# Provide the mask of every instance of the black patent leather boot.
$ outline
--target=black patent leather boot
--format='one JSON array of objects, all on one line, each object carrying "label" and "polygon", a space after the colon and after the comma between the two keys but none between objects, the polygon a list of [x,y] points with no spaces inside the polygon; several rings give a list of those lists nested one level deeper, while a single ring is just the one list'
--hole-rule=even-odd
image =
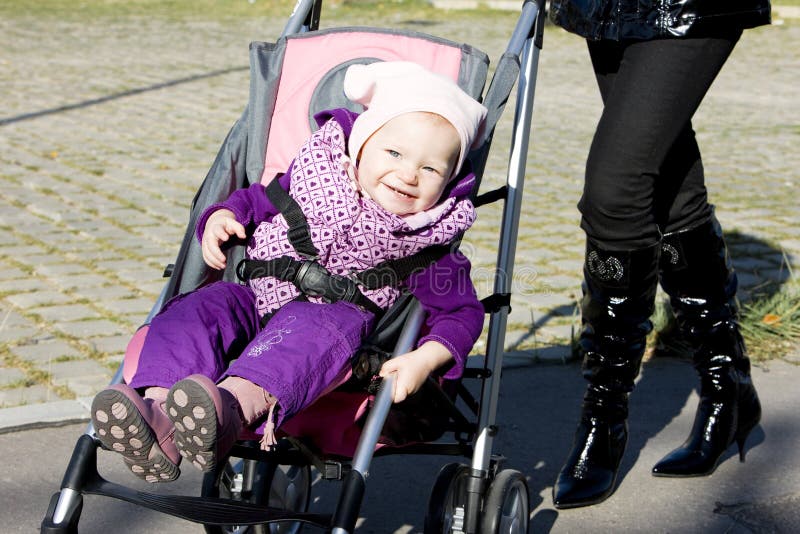
[{"label": "black patent leather boot", "polygon": [[716,469],[723,454],[734,442],[738,445],[740,460],[744,462],[744,447],[747,436],[760,420],[761,406],[750,376],[750,364],[737,322],[738,310],[735,300],[737,279],[728,257],[720,226],[713,216],[709,221],[687,231],[664,235],[661,284],[669,296],[680,329],[694,350],[693,363],[700,377],[700,399],[692,429],[685,442],[666,456],[652,468],[654,476],[684,477],[708,475]]},{"label": "black patent leather boot", "polygon": [[602,501],[613,493],[620,463],[628,440],[628,395],[633,389],[645,348],[647,335],[653,328],[649,318],[653,311],[657,282],[659,245],[632,251],[605,251],[590,243],[587,247],[580,345],[583,356],[583,374],[589,383],[583,402],[581,416],[570,452],[553,488],[553,503],[559,509],[591,505]]}]

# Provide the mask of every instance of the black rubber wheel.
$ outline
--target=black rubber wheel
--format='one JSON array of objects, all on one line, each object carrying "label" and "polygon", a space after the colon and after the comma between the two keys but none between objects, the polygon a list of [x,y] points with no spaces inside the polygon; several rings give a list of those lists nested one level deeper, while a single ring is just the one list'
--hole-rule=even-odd
[{"label": "black rubber wheel", "polygon": [[[221,472],[205,474],[201,496],[218,497],[265,505],[286,510],[303,512],[307,511],[310,500],[311,486],[310,466],[287,466],[270,464],[253,460],[244,460],[231,457],[222,467]],[[212,525],[203,525],[207,534],[296,534],[301,531],[302,523],[279,522],[262,525],[228,525],[224,526]]]},{"label": "black rubber wheel", "polygon": [[524,534],[528,533],[529,515],[529,495],[527,482],[522,474],[518,470],[506,469],[499,472],[490,485],[484,500],[480,534]]},{"label": "black rubber wheel", "polygon": [[[269,492],[268,506],[296,512],[307,512],[310,503],[312,478],[310,466],[285,466],[281,465],[274,473]],[[296,534],[302,531],[303,522],[295,523],[272,523],[267,531],[271,534]]]},{"label": "black rubber wheel", "polygon": [[467,498],[467,483],[469,476],[469,467],[461,464],[452,463],[444,466],[440,471],[435,482],[429,499],[427,513],[425,518],[424,529],[424,534],[449,534],[453,528],[462,529]]}]

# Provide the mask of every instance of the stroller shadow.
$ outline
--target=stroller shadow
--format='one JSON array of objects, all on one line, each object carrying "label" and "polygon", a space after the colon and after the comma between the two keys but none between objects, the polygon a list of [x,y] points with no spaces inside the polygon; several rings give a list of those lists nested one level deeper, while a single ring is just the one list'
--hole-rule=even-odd
[{"label": "stroller shadow", "polygon": [[[575,359],[566,364],[556,363],[517,367],[508,366],[504,371],[498,422],[509,430],[498,445],[498,451],[503,452],[515,442],[523,446],[505,453],[528,475],[532,511],[530,530],[534,532],[551,532],[560,512],[551,507],[549,496],[558,473],[571,445],[585,388],[579,361]],[[684,409],[694,412],[697,400],[691,398],[699,383],[691,362],[691,354],[673,352],[644,359],[635,390],[630,397],[629,440],[619,471],[617,486],[623,483],[649,441],[672,423]],[[725,235],[740,283],[739,298],[742,306],[774,296],[790,278],[789,261],[784,252],[753,236],[736,232]],[[766,436],[761,427],[756,427],[747,440],[746,450],[765,442]],[[563,314],[563,310],[555,310],[531,327],[530,336],[550,317]],[[723,456],[722,463],[739,452],[731,446]]]}]

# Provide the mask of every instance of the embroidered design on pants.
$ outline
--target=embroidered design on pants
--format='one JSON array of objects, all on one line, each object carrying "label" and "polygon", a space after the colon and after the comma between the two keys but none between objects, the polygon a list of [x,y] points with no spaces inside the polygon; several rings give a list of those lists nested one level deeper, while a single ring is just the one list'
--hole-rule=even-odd
[{"label": "embroidered design on pants", "polygon": [[296,317],[289,315],[281,320],[280,324],[272,325],[270,329],[259,336],[259,341],[248,349],[247,356],[253,358],[257,358],[262,354],[271,350],[276,345],[282,342],[285,334],[289,334],[293,331],[287,327],[296,320]]}]

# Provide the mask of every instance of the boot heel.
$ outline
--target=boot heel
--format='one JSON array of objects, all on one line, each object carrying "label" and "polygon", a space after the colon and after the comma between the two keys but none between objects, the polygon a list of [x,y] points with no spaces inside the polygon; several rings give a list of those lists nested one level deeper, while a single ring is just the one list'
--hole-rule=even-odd
[{"label": "boot heel", "polygon": [[739,453],[739,458],[741,463],[745,463],[745,457],[746,451],[745,447],[746,441],[749,436],[750,432],[754,429],[757,423],[750,426],[746,429],[741,430],[736,434],[735,439],[738,447]]},{"label": "boot heel", "polygon": [[740,463],[745,463],[745,448],[744,448],[747,436],[747,434],[736,439],[738,447]]},{"label": "boot heel", "polygon": [[747,415],[747,410],[743,410],[741,406],[739,411],[740,421],[744,414],[747,427],[738,427],[734,437],[739,449],[739,455],[741,464],[745,462],[745,447],[746,441],[753,429],[759,424],[761,417],[761,408],[760,403],[754,389],[751,384],[752,396],[753,401],[749,406],[750,413]]}]

